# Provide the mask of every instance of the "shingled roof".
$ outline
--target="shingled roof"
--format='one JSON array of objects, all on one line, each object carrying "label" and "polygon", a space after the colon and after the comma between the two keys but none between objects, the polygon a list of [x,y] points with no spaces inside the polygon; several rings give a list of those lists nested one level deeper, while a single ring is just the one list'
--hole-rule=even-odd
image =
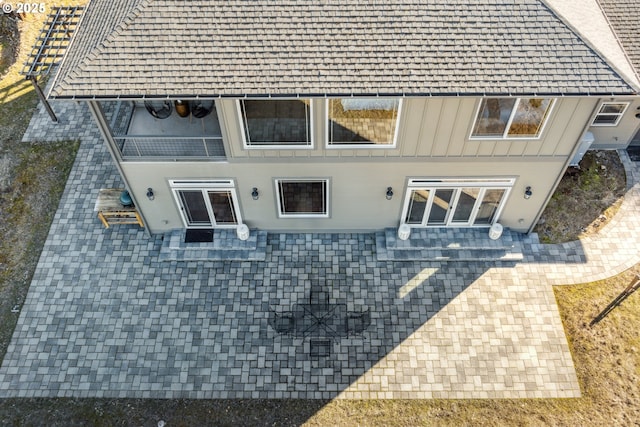
[{"label": "shingled roof", "polygon": [[599,0],[600,3],[632,63],[637,73],[640,71],[640,0]]},{"label": "shingled roof", "polygon": [[540,0],[339,0],[191,0],[91,0],[50,93],[53,98],[240,96],[409,95],[629,94],[635,91],[614,69]]}]

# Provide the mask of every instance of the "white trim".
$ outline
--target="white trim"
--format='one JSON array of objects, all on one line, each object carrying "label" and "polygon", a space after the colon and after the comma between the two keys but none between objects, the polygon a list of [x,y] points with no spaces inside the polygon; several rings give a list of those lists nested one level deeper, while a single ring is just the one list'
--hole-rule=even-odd
[{"label": "white trim", "polygon": [[[330,99],[352,99],[350,98],[325,98],[325,148],[330,150],[341,149],[394,149],[397,147],[397,143],[400,126],[400,121],[403,105],[403,98],[399,97],[381,97],[372,99],[395,99],[399,100],[393,139],[391,144],[359,143],[330,143],[329,139],[330,137],[329,120],[329,103]],[[367,99],[365,96],[360,99]]]},{"label": "white trim", "polygon": [[[473,134],[478,120],[478,116],[484,100],[489,99],[513,99],[508,97],[485,97],[480,99],[475,111],[474,120],[469,133],[469,140],[521,140],[539,140],[542,136],[555,106],[557,98],[543,97],[517,97],[511,112],[504,129],[502,136],[474,136]],[[528,99],[536,98],[543,99],[548,99],[551,101],[544,117],[543,122],[540,127],[537,136],[508,136],[508,132],[512,123],[520,101],[525,98]]]},{"label": "white trim", "polygon": [[[276,199],[276,205],[278,218],[282,219],[303,218],[329,218],[330,206],[330,178],[275,178],[274,180]],[[292,182],[296,183],[301,182],[324,182],[324,192],[325,212],[320,214],[304,213],[299,214],[291,213],[283,213],[281,207],[282,207],[281,202],[280,189],[279,182]]]},{"label": "white trim", "polygon": [[431,179],[423,179],[415,178],[413,179],[409,179],[408,183],[408,187],[444,187],[449,188],[472,187],[488,187],[513,186],[515,182],[516,178],[491,178],[487,179],[477,178],[469,178],[459,179],[453,178]]},{"label": "white trim", "polygon": [[226,180],[200,180],[197,179],[193,180],[169,180],[169,183],[172,188],[213,188],[223,188],[228,187],[235,188],[234,180],[230,179]]},{"label": "white trim", "polygon": [[[630,104],[630,102],[624,101],[611,101],[607,102],[602,102],[599,107],[598,111],[595,115],[591,123],[591,126],[596,127],[613,127],[618,126],[619,123]],[[595,123],[599,115],[617,116],[615,123],[611,124],[599,124]],[[605,107],[609,105],[614,105],[617,104],[624,104],[624,107],[621,113],[603,113],[602,110]]]},{"label": "white trim", "polygon": [[[235,228],[242,223],[242,218],[234,181],[232,180],[169,180],[170,187],[180,214],[184,227],[189,229],[216,228]],[[206,209],[211,222],[208,224],[202,224],[194,225],[189,223],[179,192],[184,190],[189,191],[201,191]],[[205,197],[209,191],[216,191],[214,190],[228,191],[231,193],[234,212],[236,219],[236,224],[217,224],[214,212],[210,202],[209,197]]]},{"label": "white trim", "polygon": [[[315,148],[314,133],[314,113],[313,100],[310,98],[280,98],[276,99],[272,98],[267,98],[263,99],[236,99],[236,108],[238,119],[240,126],[240,130],[243,148],[247,150],[309,150]],[[245,130],[245,118],[243,117],[241,103],[248,100],[249,101],[258,101],[262,100],[269,101],[278,101],[305,100],[309,101],[309,119],[308,124],[310,141],[304,144],[299,143],[283,144],[274,144],[266,143],[259,145],[254,145],[248,144],[247,137]]]},{"label": "white trim", "polygon": [[[402,210],[400,224],[406,224],[413,228],[433,227],[470,228],[487,228],[492,226],[499,218],[509,197],[512,188],[515,182],[515,178],[506,178],[504,179],[464,179],[460,180],[450,179],[432,180],[424,179],[410,179],[408,183]],[[490,223],[486,224],[474,224],[487,190],[503,190],[504,193]],[[453,191],[444,222],[436,224],[428,224],[429,215],[433,206],[435,194],[438,189],[449,190]],[[461,192],[465,188],[479,188],[479,192],[468,219],[462,222],[454,222],[453,218],[459,201]],[[424,190],[429,192],[420,224],[406,222],[410,207],[413,190]]]}]

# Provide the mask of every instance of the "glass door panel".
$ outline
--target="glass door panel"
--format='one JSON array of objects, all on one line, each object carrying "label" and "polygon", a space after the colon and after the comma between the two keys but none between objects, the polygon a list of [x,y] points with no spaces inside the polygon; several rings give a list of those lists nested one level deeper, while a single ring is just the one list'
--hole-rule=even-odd
[{"label": "glass door panel", "polygon": [[499,206],[505,193],[505,189],[486,189],[481,204],[475,219],[474,225],[491,225],[493,222]]},{"label": "glass door panel", "polygon": [[455,190],[451,189],[436,189],[428,219],[428,225],[442,225],[446,224],[450,207],[450,204]]},{"label": "glass door panel", "polygon": [[221,224],[230,225],[237,224],[235,209],[233,198],[231,191],[226,190],[224,191],[208,191],[208,196],[215,219],[215,223],[221,225]]},{"label": "glass door panel", "polygon": [[178,192],[186,221],[189,226],[196,226],[211,225],[211,221],[207,207],[201,190],[179,190]]},{"label": "glass door panel", "polygon": [[456,205],[452,220],[453,223],[468,223],[479,195],[480,189],[478,188],[463,188],[459,190],[459,196]]},{"label": "glass door panel", "polygon": [[405,219],[405,223],[410,224],[422,224],[430,192],[427,188],[426,190],[412,190],[406,215]]}]

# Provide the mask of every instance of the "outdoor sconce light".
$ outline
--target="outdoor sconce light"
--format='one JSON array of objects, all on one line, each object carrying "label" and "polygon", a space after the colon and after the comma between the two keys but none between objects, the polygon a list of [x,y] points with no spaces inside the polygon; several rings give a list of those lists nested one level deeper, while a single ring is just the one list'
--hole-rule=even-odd
[{"label": "outdoor sconce light", "polygon": [[393,192],[392,187],[388,187],[386,193],[386,198],[387,200],[391,200],[393,196],[394,193]]},{"label": "outdoor sconce light", "polygon": [[532,194],[532,190],[530,186],[527,186],[524,193],[524,198],[526,199],[530,199],[533,193]]},{"label": "outdoor sconce light", "polygon": [[254,200],[258,200],[259,196],[259,193],[257,188],[255,187],[253,187],[251,195],[253,199]]},{"label": "outdoor sconce light", "polygon": [[152,201],[155,199],[155,196],[153,191],[152,188],[148,188],[147,191],[146,195],[149,200]]}]

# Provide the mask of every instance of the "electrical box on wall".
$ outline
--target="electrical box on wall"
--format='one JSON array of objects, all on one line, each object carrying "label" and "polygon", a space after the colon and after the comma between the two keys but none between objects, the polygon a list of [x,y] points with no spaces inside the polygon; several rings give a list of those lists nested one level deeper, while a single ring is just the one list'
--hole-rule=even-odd
[{"label": "electrical box on wall", "polygon": [[582,159],[591,146],[595,140],[595,138],[592,132],[587,132],[583,137],[580,142],[579,147],[576,153],[568,166],[572,167],[579,167],[579,163]]}]

